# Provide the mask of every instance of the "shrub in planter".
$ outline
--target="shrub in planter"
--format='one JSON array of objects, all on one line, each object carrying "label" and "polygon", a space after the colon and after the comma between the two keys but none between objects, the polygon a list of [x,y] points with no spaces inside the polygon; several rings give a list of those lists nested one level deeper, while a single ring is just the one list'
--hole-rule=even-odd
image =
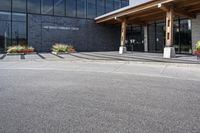
[{"label": "shrub in planter", "polygon": [[72,45],[64,44],[56,44],[52,46],[52,52],[57,53],[62,53],[71,52],[75,52],[75,50]]},{"label": "shrub in planter", "polygon": [[12,46],[8,47],[7,53],[29,53],[34,52],[34,48],[32,47],[27,47],[18,45],[16,46]]},{"label": "shrub in planter", "polygon": [[200,39],[196,44],[195,48],[194,49],[194,54],[197,55],[197,59],[200,59]]}]

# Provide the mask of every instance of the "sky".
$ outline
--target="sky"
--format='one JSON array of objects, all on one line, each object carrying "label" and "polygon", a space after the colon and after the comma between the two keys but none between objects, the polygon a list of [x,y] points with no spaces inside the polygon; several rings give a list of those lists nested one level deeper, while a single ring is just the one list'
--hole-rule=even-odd
[{"label": "sky", "polygon": [[140,4],[151,0],[130,0],[130,5],[133,4],[135,5]]}]

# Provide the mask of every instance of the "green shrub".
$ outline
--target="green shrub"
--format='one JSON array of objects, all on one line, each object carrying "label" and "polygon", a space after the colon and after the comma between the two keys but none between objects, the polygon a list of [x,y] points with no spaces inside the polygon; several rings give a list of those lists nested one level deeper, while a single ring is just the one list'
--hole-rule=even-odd
[{"label": "green shrub", "polygon": [[197,42],[193,50],[195,52],[199,52],[200,50],[200,40],[198,41]]},{"label": "green shrub", "polygon": [[58,44],[58,43],[52,46],[52,51],[55,52],[59,53],[60,52],[70,52],[75,49],[73,47],[72,45],[64,44]]},{"label": "green shrub", "polygon": [[196,49],[199,50],[200,50],[200,39],[196,44]]}]

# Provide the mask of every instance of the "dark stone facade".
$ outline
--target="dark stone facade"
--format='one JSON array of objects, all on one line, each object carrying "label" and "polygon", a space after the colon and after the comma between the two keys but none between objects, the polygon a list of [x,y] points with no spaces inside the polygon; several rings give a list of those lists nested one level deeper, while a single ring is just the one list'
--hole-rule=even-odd
[{"label": "dark stone facade", "polygon": [[[75,18],[61,17],[50,16],[38,15],[29,14],[28,17],[28,42],[29,46],[33,46],[37,50],[41,52],[50,51],[51,48],[53,44],[58,43],[66,43],[71,44],[75,47],[77,51],[107,51],[118,50],[120,42],[119,43],[120,37],[120,28],[116,26],[106,25],[100,25],[95,23],[94,20],[82,19]],[[50,28],[47,27],[52,27]]]}]

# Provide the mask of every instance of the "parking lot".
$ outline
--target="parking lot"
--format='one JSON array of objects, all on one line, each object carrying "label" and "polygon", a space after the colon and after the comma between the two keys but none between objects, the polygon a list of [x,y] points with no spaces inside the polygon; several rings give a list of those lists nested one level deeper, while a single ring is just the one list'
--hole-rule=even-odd
[{"label": "parking lot", "polygon": [[[184,58],[188,56],[182,57],[181,62],[153,61],[149,59],[135,58],[126,55],[128,58],[108,55],[114,53],[101,53],[97,54],[91,53],[77,53],[58,56],[47,53],[42,54],[5,56],[0,61],[0,132],[5,133],[99,133],[166,133],[200,133],[200,112],[200,92],[199,88],[200,84],[200,74],[199,64],[192,61],[187,64]],[[195,58],[191,55],[190,59]]]}]

